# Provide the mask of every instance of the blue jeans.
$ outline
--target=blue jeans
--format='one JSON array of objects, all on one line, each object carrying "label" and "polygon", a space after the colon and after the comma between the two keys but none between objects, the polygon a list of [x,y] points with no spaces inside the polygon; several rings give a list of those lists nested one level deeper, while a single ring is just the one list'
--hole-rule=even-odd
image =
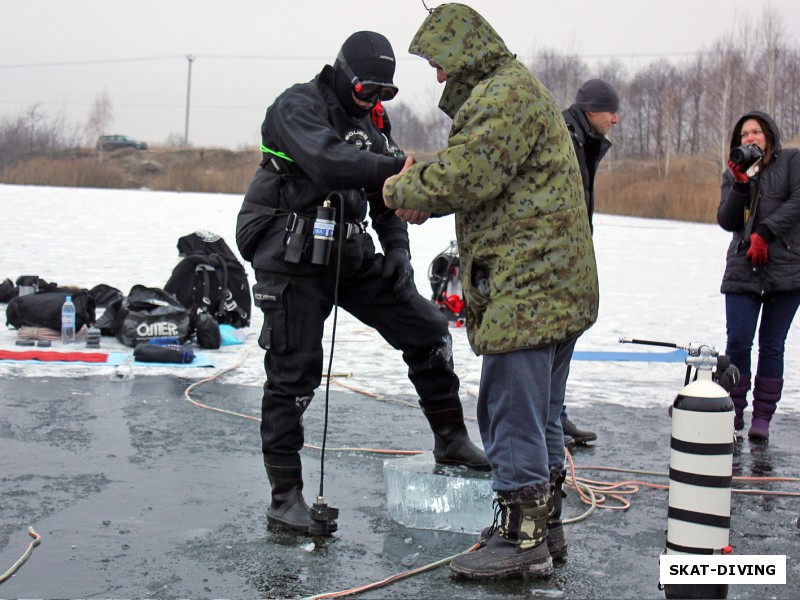
[{"label": "blue jeans", "polygon": [[[569,418],[565,403],[562,403],[562,407],[560,415],[560,421],[563,425]],[[570,353],[570,357],[574,353],[574,349],[578,339],[576,336],[571,342],[572,346],[572,350]],[[565,382],[569,372],[569,365],[565,374],[564,373]],[[565,393],[566,384],[563,391],[562,389],[562,397]],[[564,343],[570,343],[569,341]]]},{"label": "blue jeans", "polygon": [[549,482],[549,466],[562,466],[564,462],[563,432],[560,420],[570,363],[576,339],[540,348],[520,350],[502,354],[484,355],[477,409],[477,417],[484,449],[493,470],[493,490],[498,491],[515,491],[524,487]]},{"label": "blue jeans", "polygon": [[793,319],[800,305],[800,289],[787,292],[776,292],[759,297],[751,294],[726,294],[726,318],[727,340],[726,353],[742,374],[751,374],[751,359],[752,347],[759,316],[761,313],[761,321],[758,330],[758,356],[757,375],[764,378],[783,379],[785,342]]}]

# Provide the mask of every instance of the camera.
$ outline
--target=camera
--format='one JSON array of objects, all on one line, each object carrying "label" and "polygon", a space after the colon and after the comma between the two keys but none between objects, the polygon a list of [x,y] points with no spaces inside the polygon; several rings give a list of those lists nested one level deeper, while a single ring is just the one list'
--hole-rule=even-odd
[{"label": "camera", "polygon": [[733,163],[741,166],[741,170],[745,171],[763,157],[763,153],[757,145],[753,144],[748,144],[739,146],[731,150],[729,158]]}]

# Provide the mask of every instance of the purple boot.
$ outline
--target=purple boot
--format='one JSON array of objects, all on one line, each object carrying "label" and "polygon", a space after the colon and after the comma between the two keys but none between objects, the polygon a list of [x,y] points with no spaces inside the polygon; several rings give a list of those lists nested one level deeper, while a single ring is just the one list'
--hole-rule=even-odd
[{"label": "purple boot", "polygon": [[744,422],[743,413],[748,404],[746,396],[751,384],[751,377],[750,373],[744,373],[740,375],[740,379],[735,388],[730,392],[730,396],[733,402],[735,414],[734,423],[734,430],[739,431],[744,428]]},{"label": "purple boot", "polygon": [[773,379],[761,377],[757,375],[755,379],[753,391],[753,415],[748,436],[752,440],[761,440],[765,441],[769,439],[769,423],[777,407],[777,404],[781,397],[783,383],[783,379]]}]

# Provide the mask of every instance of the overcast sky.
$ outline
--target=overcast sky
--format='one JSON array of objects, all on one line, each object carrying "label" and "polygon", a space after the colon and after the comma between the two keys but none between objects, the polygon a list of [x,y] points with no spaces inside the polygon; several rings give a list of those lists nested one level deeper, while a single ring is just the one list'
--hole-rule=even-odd
[{"label": "overcast sky", "polygon": [[[51,117],[63,112],[71,123],[85,123],[95,98],[106,90],[111,100],[114,117],[110,133],[124,133],[155,145],[184,134],[189,64],[186,55],[193,55],[188,139],[195,146],[237,147],[258,144],[263,112],[281,91],[295,82],[311,80],[326,62],[331,64],[342,42],[355,30],[381,31],[392,42],[399,62],[395,82],[405,103],[425,109],[436,104],[441,93],[433,72],[422,59],[407,54],[409,42],[426,15],[420,0],[190,0],[0,0],[0,119],[20,113],[36,104]],[[796,47],[800,29],[800,7],[797,0],[465,0],[492,24],[512,51],[524,59],[543,49],[580,54],[592,65],[616,57],[632,71],[663,56],[677,62],[706,49],[746,20],[758,21],[767,6],[779,13],[789,44]],[[429,7],[440,3],[427,0]]]}]

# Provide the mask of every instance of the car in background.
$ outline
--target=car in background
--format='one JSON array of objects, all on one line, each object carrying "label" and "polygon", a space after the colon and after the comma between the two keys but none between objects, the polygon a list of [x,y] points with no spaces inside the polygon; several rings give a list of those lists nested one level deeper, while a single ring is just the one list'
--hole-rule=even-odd
[{"label": "car in background", "polygon": [[139,141],[124,135],[105,135],[99,137],[97,141],[97,150],[108,151],[124,148],[133,148],[137,150],[147,150],[148,146],[145,142]]}]

